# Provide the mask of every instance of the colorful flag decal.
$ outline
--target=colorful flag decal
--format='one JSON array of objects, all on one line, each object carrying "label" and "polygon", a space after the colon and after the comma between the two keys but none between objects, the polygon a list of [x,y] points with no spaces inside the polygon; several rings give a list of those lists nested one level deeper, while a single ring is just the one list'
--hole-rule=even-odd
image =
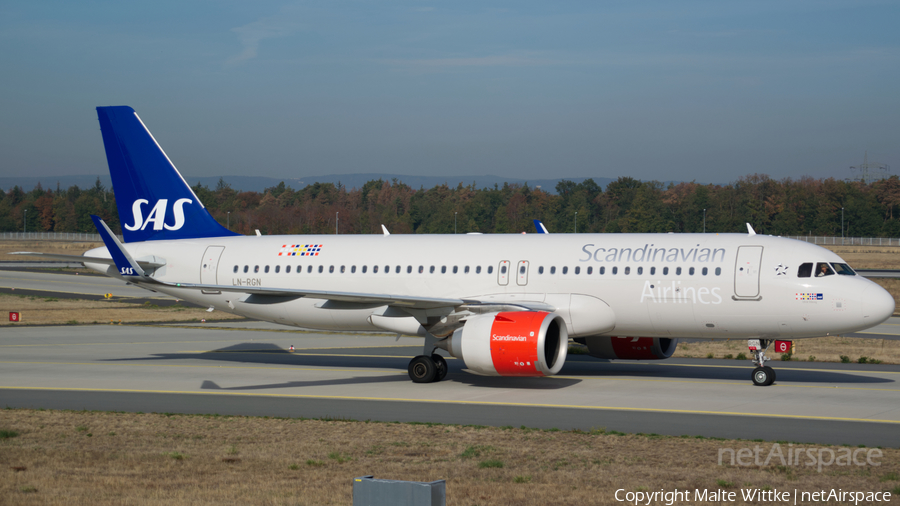
[{"label": "colorful flag decal", "polygon": [[323,245],[319,244],[308,244],[304,245],[295,244],[291,245],[283,245],[277,256],[318,256],[321,250]]},{"label": "colorful flag decal", "polygon": [[795,300],[804,301],[810,301],[823,300],[823,293],[795,293]]}]

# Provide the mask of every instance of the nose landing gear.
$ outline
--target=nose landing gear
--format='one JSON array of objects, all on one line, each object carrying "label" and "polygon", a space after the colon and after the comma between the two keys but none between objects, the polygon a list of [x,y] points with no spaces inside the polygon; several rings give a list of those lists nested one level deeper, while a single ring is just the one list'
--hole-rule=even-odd
[{"label": "nose landing gear", "polygon": [[752,363],[757,366],[752,372],[751,377],[754,385],[759,386],[768,386],[774,383],[776,378],[776,374],[773,368],[765,365],[766,361],[770,360],[765,353],[771,344],[771,340],[766,340],[750,339],[748,342],[748,347],[753,356]]}]

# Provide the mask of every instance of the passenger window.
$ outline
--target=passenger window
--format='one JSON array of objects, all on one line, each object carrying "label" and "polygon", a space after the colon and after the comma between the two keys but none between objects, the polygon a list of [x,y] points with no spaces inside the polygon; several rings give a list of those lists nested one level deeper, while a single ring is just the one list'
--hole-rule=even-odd
[{"label": "passenger window", "polygon": [[827,276],[835,274],[834,273],[830,266],[826,263],[818,263],[816,267],[816,277],[820,277]]},{"label": "passenger window", "polygon": [[441,273],[444,274],[445,274],[447,269],[446,266],[442,266],[441,269]]},{"label": "passenger window", "polygon": [[246,264],[243,269],[243,272],[246,273],[248,272],[249,268],[248,264],[247,266]]},{"label": "passenger window", "polygon": [[280,273],[280,265],[276,265],[275,268],[275,273]]},{"label": "passenger window", "polygon": [[576,275],[580,274],[580,266],[576,266],[574,270],[574,272]]},{"label": "passenger window", "polygon": [[717,267],[715,271],[716,276],[719,276],[721,273],[721,268],[719,267]]},{"label": "passenger window", "polygon": [[239,268],[237,267],[239,266],[235,265],[234,268],[233,272],[236,273],[237,273]]},{"label": "passenger window", "polygon": [[455,274],[458,273],[458,266],[453,266],[452,272]]},{"label": "passenger window", "polygon": [[254,273],[258,273],[259,271],[259,266],[257,265],[255,266],[254,267]]},{"label": "passenger window", "polygon": [[677,275],[681,275],[682,269],[681,267],[677,267],[676,270],[675,274]]},{"label": "passenger window", "polygon": [[643,267],[639,266],[637,269],[637,273],[638,275],[642,275],[643,271]]},{"label": "passenger window", "polygon": [[410,274],[412,273],[412,267],[413,266],[409,265],[407,267],[407,273]]},{"label": "passenger window", "polygon": [[554,266],[553,265],[550,269],[550,274],[555,274],[556,270],[556,267]]},{"label": "passenger window", "polygon": [[297,268],[296,272],[299,274],[301,274],[303,269],[302,266],[297,266]]},{"label": "passenger window", "polygon": [[500,272],[501,274],[505,274],[507,273],[507,269],[506,265],[504,265],[500,267]]},{"label": "passenger window", "polygon": [[363,266],[362,267],[362,273],[366,273],[367,271],[367,266],[365,265]]},{"label": "passenger window", "polygon": [[812,263],[804,263],[799,266],[798,271],[798,277],[805,278],[811,277],[812,273],[813,265]]},{"label": "passenger window", "polygon": [[420,274],[424,272],[424,266],[420,265],[418,269],[418,271]]},{"label": "passenger window", "polygon": [[568,267],[566,266],[565,265],[562,269],[562,274],[564,274],[564,275],[568,273]]},{"label": "passenger window", "polygon": [[669,269],[668,267],[664,267],[663,270],[663,275],[668,275]]},{"label": "passenger window", "polygon": [[482,270],[481,266],[476,266],[476,274],[480,274],[481,272],[481,268]]},{"label": "passenger window", "polygon": [[269,265],[266,265],[264,269],[265,274],[266,273],[269,273],[270,267]]},{"label": "passenger window", "polygon": [[852,270],[848,264],[838,263],[833,263],[832,265],[838,275],[856,275],[855,271]]},{"label": "passenger window", "polygon": [[435,266],[431,265],[433,266],[430,266],[430,271],[429,271],[432,275],[435,271]]},{"label": "passenger window", "polygon": [[611,273],[614,275],[617,274],[617,270],[618,270],[616,266],[612,267]]},{"label": "passenger window", "polygon": [[689,270],[689,275],[693,276],[695,272],[695,268],[694,267],[690,267]]},{"label": "passenger window", "polygon": [[650,270],[650,276],[655,275],[656,269],[655,267],[651,267]]},{"label": "passenger window", "polygon": [[524,275],[526,271],[526,269],[524,265],[521,265],[519,269],[519,274],[523,274]]},{"label": "passenger window", "polygon": [[373,267],[373,273],[378,273],[378,266],[376,265],[374,266]]},{"label": "passenger window", "polygon": [[605,273],[605,266],[601,266],[599,269],[599,273],[600,275],[604,275]]},{"label": "passenger window", "polygon": [[543,274],[544,270],[544,267],[542,266],[541,265],[538,269],[538,273],[541,274]]},{"label": "passenger window", "polygon": [[395,269],[395,273],[399,274],[401,271],[401,266],[399,265],[397,265]]},{"label": "passenger window", "polygon": [[340,268],[340,271],[342,274],[346,272],[346,269],[344,265],[343,264]]},{"label": "passenger window", "polygon": [[[313,266],[311,265],[310,264],[307,268],[307,273],[312,273],[313,271]],[[320,273],[321,271],[321,265],[320,267]]]},{"label": "passenger window", "polygon": [[351,267],[351,273],[355,273],[356,271],[356,266],[354,265],[352,266]]},{"label": "passenger window", "polygon": [[465,266],[464,273],[467,274],[470,272],[470,268],[467,264],[467,266]]},{"label": "passenger window", "polygon": [[703,268],[702,269],[702,275],[705,276],[708,274],[708,269],[709,268],[705,267]]},{"label": "passenger window", "polygon": [[291,266],[289,265],[287,265],[285,269],[285,273],[290,273],[291,271]]},{"label": "passenger window", "polygon": [[388,265],[386,265],[384,269],[385,274],[386,273],[390,273],[390,266]]},{"label": "passenger window", "polygon": [[487,271],[488,274],[492,274],[493,270],[493,266],[488,266]]},{"label": "passenger window", "polygon": [[586,274],[591,275],[593,271],[592,265],[587,268]]},{"label": "passenger window", "polygon": [[626,266],[624,270],[624,274],[627,275],[631,274],[630,273],[630,266]]},{"label": "passenger window", "polygon": [[329,268],[329,273],[334,273],[335,268],[334,267],[332,264]]}]

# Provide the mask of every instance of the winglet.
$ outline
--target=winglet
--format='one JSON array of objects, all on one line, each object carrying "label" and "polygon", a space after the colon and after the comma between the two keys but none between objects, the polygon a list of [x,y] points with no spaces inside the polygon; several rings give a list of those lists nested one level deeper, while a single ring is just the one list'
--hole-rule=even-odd
[{"label": "winglet", "polygon": [[112,232],[104,221],[95,215],[90,215],[98,231],[115,263],[120,275],[125,276],[135,276],[146,277],[146,275],[138,264],[124,248],[119,240]]},{"label": "winglet", "polygon": [[748,233],[751,237],[752,236],[756,235],[756,233],[752,227],[749,223],[746,223],[747,229],[748,229]]},{"label": "winglet", "polygon": [[387,228],[386,228],[384,224],[381,225],[383,232],[384,236],[387,236],[391,235]]},{"label": "winglet", "polygon": [[537,228],[537,233],[542,234],[549,234],[548,230],[546,228],[540,220],[534,219],[536,220],[533,220],[536,230]]}]

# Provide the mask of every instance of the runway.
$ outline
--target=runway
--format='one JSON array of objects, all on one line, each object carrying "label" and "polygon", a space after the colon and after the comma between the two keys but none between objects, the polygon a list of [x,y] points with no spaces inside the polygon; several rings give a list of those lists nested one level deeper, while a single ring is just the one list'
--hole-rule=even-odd
[{"label": "runway", "polygon": [[550,378],[488,378],[466,373],[459,360],[449,359],[450,374],[444,382],[424,385],[410,383],[405,369],[411,357],[421,352],[421,340],[382,334],[350,334],[305,332],[260,322],[239,323],[132,326],[4,327],[0,340],[0,405],[5,407],[228,414],[470,424],[587,430],[595,428],[628,432],[894,447],[900,447],[900,366],[857,364],[805,363],[774,364],[779,378],[772,387],[754,387],[749,380],[751,365],[730,361],[680,359],[655,362],[608,362],[572,355],[560,375]]}]

